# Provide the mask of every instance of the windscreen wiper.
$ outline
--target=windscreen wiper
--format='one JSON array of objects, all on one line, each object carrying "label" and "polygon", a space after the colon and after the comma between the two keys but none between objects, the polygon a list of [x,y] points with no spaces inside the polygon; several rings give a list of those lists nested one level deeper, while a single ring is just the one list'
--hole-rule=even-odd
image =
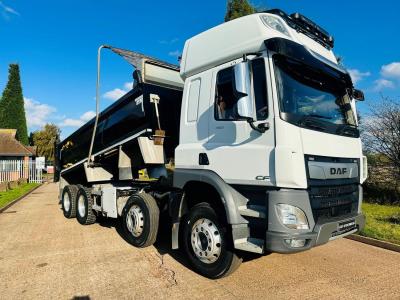
[{"label": "windscreen wiper", "polygon": [[351,124],[345,124],[341,125],[337,128],[336,133],[341,135],[358,138],[360,135],[360,133],[357,127]]},{"label": "windscreen wiper", "polygon": [[319,121],[313,118],[314,117],[316,117],[312,115],[305,115],[299,120],[298,124],[303,127],[319,131],[326,131],[327,128]]},{"label": "windscreen wiper", "polygon": [[314,114],[309,114],[306,116],[313,117],[323,119],[332,119],[332,117],[322,115]]}]

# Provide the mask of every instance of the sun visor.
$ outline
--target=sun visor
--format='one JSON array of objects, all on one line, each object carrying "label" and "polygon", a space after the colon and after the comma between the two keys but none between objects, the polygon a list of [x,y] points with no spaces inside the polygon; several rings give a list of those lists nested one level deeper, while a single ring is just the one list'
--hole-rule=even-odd
[{"label": "sun visor", "polygon": [[307,48],[302,45],[284,38],[273,38],[264,41],[265,45],[268,50],[282,55],[292,59],[300,61],[305,64],[317,69],[321,70],[321,71],[346,82],[352,84],[351,78],[347,71],[338,65],[330,61],[322,56]]}]

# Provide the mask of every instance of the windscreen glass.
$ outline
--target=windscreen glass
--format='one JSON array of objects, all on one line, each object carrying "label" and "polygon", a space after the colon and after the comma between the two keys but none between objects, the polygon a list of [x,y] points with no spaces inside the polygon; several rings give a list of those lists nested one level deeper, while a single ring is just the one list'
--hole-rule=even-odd
[{"label": "windscreen glass", "polygon": [[288,58],[282,55],[274,55],[275,70],[277,87],[279,99],[280,112],[292,115],[292,119],[298,120],[304,117],[308,117],[318,119],[334,124],[343,125],[356,125],[355,120],[350,103],[350,99],[346,91],[346,84],[336,78],[334,78],[318,69],[315,69],[299,61]]}]

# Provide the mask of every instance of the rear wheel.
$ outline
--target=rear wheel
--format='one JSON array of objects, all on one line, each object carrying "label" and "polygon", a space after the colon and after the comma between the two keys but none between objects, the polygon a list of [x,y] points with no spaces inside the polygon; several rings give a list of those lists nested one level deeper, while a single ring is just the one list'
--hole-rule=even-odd
[{"label": "rear wheel", "polygon": [[151,195],[144,193],[138,193],[131,196],[124,207],[121,218],[123,231],[127,241],[134,246],[143,248],[152,245],[156,240],[159,222],[159,209],[155,200]]},{"label": "rear wheel", "polygon": [[76,203],[77,207],[77,211],[76,216],[79,223],[83,225],[87,225],[92,224],[96,222],[96,215],[93,209],[92,210],[93,204],[93,199],[91,196],[90,190],[85,187],[81,186],[79,186],[77,194],[77,199]]},{"label": "rear wheel", "polygon": [[207,203],[201,203],[196,205],[191,209],[184,222],[183,227],[183,248],[191,263],[195,271],[204,276],[214,279],[223,277],[229,275],[239,267],[242,260],[234,253],[231,240],[227,226],[222,218],[219,218],[214,209]]},{"label": "rear wheel", "polygon": [[78,188],[76,185],[69,185],[65,186],[62,193],[62,197],[61,201],[63,213],[66,218],[74,218],[76,215],[76,203]]}]

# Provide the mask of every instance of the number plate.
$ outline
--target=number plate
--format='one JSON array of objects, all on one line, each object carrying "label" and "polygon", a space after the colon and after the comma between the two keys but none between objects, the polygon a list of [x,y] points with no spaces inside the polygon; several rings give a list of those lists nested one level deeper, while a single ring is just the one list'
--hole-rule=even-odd
[{"label": "number plate", "polygon": [[343,222],[339,222],[338,227],[338,231],[348,231],[354,229],[356,227],[356,223],[354,219],[350,219]]}]

